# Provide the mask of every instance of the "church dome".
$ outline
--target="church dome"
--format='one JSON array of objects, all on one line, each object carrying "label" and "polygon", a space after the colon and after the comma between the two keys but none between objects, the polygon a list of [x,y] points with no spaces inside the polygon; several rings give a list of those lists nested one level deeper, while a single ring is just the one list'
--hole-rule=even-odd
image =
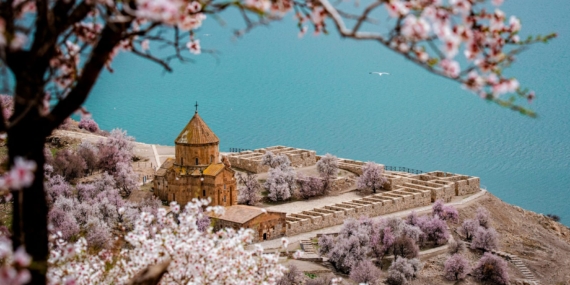
[{"label": "church dome", "polygon": [[199,145],[206,144],[219,143],[219,139],[214,133],[206,124],[198,114],[197,111],[192,118],[176,139],[175,142],[177,144],[182,144]]}]

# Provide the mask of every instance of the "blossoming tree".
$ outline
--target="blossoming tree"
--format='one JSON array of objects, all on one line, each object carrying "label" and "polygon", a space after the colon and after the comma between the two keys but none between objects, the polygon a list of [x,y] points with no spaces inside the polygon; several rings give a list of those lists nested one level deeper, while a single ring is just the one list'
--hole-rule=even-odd
[{"label": "blossoming tree", "polygon": [[[168,71],[172,70],[169,64],[172,60],[187,61],[189,55],[203,52],[194,32],[208,16],[230,8],[239,10],[247,25],[235,34],[240,35],[259,25],[281,18],[288,12],[294,11],[302,36],[311,25],[316,33],[327,32],[330,26],[336,28],[342,37],[378,42],[430,72],[456,81],[482,98],[530,116],[536,114],[520,104],[521,99],[533,100],[534,92],[521,88],[518,80],[505,76],[503,69],[513,63],[515,56],[530,44],[549,41],[555,34],[520,39],[518,33],[522,27],[517,17],[507,15],[498,8],[503,0],[492,0],[493,9],[480,0],[382,0],[365,2],[360,13],[347,12],[327,0],[245,0],[241,1],[149,0],[104,1],[96,0],[1,0],[0,5],[0,55],[4,77],[9,76],[15,82],[13,111],[8,119],[6,112],[0,112],[0,131],[8,134],[9,163],[14,166],[16,157],[23,157],[36,162],[33,182],[14,194],[13,248],[25,245],[32,259],[31,279],[34,284],[45,284],[46,259],[48,255],[47,210],[43,182],[44,162],[43,147],[46,137],[84,103],[104,67],[111,70],[111,61],[121,51],[128,52],[161,65]],[[379,9],[383,9],[393,20],[386,23],[386,33],[377,33],[374,17]],[[151,42],[170,47],[171,53],[163,57],[154,54],[148,49]]]}]

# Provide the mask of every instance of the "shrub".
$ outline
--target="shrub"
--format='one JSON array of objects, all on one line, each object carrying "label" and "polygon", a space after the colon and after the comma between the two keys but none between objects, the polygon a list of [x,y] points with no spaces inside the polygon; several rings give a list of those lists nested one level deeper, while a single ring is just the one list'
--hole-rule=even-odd
[{"label": "shrub", "polygon": [[367,162],[362,168],[363,174],[357,178],[357,188],[362,191],[362,190],[371,189],[375,194],[377,190],[380,189],[387,180],[383,175],[384,170],[382,166],[377,164],[373,162]]},{"label": "shrub", "polygon": [[471,241],[475,233],[479,227],[479,223],[477,220],[471,219],[466,219],[462,224],[459,229],[459,232],[463,235],[464,235],[466,240]]},{"label": "shrub", "polygon": [[335,156],[327,153],[326,155],[322,156],[320,160],[317,162],[316,166],[320,176],[325,180],[324,188],[328,191],[330,187],[330,181],[336,178],[338,174],[338,158]]},{"label": "shrub", "polygon": [[68,181],[79,177],[83,177],[84,173],[87,168],[85,161],[79,156],[67,149],[64,149],[59,151],[54,159],[53,164],[54,173],[62,176]]},{"label": "shrub", "polygon": [[123,197],[129,197],[132,192],[133,191],[138,189],[138,175],[134,171],[130,163],[128,162],[119,162],[116,166],[116,171],[114,174],[114,178],[116,183],[116,187],[120,190]]},{"label": "shrub", "polygon": [[67,197],[71,197],[72,193],[72,187],[61,175],[56,175],[49,178],[46,184],[47,199],[50,204],[54,203],[60,196]]},{"label": "shrub", "polygon": [[85,237],[89,246],[93,248],[97,249],[110,248],[112,239],[111,234],[110,235],[111,230],[104,221],[100,220],[96,216],[92,216],[88,219],[86,227],[87,229]]},{"label": "shrub", "polygon": [[292,185],[295,181],[295,175],[294,171],[287,169],[284,171],[280,168],[274,168],[269,171],[268,177],[263,187],[269,192],[268,198],[273,201],[281,201],[288,200],[291,196],[291,191]]},{"label": "shrub", "polygon": [[418,217],[416,212],[414,211],[413,211],[407,216],[406,221],[406,223],[413,226],[416,226],[418,222]]},{"label": "shrub", "polygon": [[448,252],[451,254],[456,254],[461,252],[466,248],[465,243],[459,240],[459,241],[454,240],[448,243]]},{"label": "shrub", "polygon": [[80,231],[79,227],[75,218],[71,212],[65,212],[64,210],[57,208],[53,208],[49,211],[48,218],[48,222],[53,226],[53,232],[58,234],[63,240],[68,240],[72,237],[77,235]]},{"label": "shrub", "polygon": [[366,260],[361,262],[352,269],[349,276],[354,281],[360,284],[364,283],[367,284],[375,284],[381,275],[381,270],[376,267],[370,260]]},{"label": "shrub", "polygon": [[261,198],[259,194],[261,187],[259,183],[255,174],[251,174],[249,173],[245,175],[238,173],[236,177],[239,183],[241,184],[238,189],[238,203],[243,204],[250,205],[254,205],[258,203]]},{"label": "shrub", "polygon": [[404,236],[400,236],[394,241],[393,246],[393,252],[394,256],[399,256],[410,259],[413,258],[417,257],[419,254],[419,248],[416,244],[411,238]]},{"label": "shrub", "polygon": [[459,221],[459,214],[456,208],[452,206],[444,205],[442,211],[441,219],[455,223],[458,223]]},{"label": "shrub", "polygon": [[455,254],[448,258],[444,265],[444,275],[446,279],[454,281],[455,280],[464,280],[467,275],[470,271],[469,263],[461,254]]},{"label": "shrub", "polygon": [[442,199],[439,199],[435,201],[435,202],[432,206],[432,215],[435,216],[437,215],[438,216],[441,218],[443,216],[444,210],[443,212],[444,204],[444,203]]},{"label": "shrub", "polygon": [[490,253],[486,252],[481,258],[471,273],[473,277],[477,280],[482,282],[494,284],[503,285],[509,284],[509,277],[507,271],[507,263],[501,258]]},{"label": "shrub", "polygon": [[84,129],[90,132],[94,133],[98,131],[99,129],[99,127],[97,123],[91,118],[87,117],[83,117],[80,121],[78,125],[78,126],[80,129]]},{"label": "shrub", "polygon": [[334,243],[334,237],[331,235],[323,235],[319,238],[318,242],[319,248],[319,253],[320,255],[324,255],[328,254],[333,247]]},{"label": "shrub", "polygon": [[346,274],[348,274],[352,268],[365,259],[367,255],[367,249],[361,246],[359,241],[356,236],[352,236],[348,238],[341,238],[337,239],[332,249],[328,254],[329,262],[338,270]]},{"label": "shrub", "polygon": [[449,233],[445,222],[436,216],[432,217],[422,216],[424,217],[419,218],[418,225],[421,230],[424,234],[423,237],[424,241],[429,241],[433,242],[438,245],[446,243],[449,237]]},{"label": "shrub", "polygon": [[494,228],[489,228],[487,229],[483,227],[479,227],[475,233],[471,245],[471,249],[481,249],[487,251],[489,251],[497,248],[497,233]]},{"label": "shrub", "polygon": [[417,259],[411,259],[411,260],[404,258],[396,257],[396,259],[391,265],[388,270],[388,277],[386,283],[390,285],[397,285],[406,284],[417,277],[420,270],[421,270],[422,266],[421,262]]},{"label": "shrub", "polygon": [[78,146],[77,153],[85,162],[86,164],[87,170],[91,175],[95,169],[96,170],[99,161],[98,156],[97,148],[93,145],[90,143],[86,141],[84,141]]},{"label": "shrub", "polygon": [[287,270],[284,274],[282,278],[277,281],[276,285],[299,285],[304,283],[304,274],[295,265],[291,264],[287,266]]},{"label": "shrub", "polygon": [[99,167],[111,174],[115,174],[117,163],[128,163],[132,162],[132,151],[135,145],[131,142],[135,139],[127,135],[126,131],[122,131],[121,129],[114,129],[105,140],[101,140],[96,144],[99,155]]},{"label": "shrub", "polygon": [[310,176],[308,177],[300,173],[297,176],[297,182],[299,186],[299,195],[301,199],[306,199],[317,196],[323,195],[325,192],[325,186],[321,178],[315,177]]},{"label": "shrub", "polygon": [[489,228],[490,224],[490,220],[489,213],[486,209],[482,207],[478,207],[477,211],[476,212],[476,219],[479,223],[479,225],[485,228]]},{"label": "shrub", "polygon": [[262,157],[261,165],[266,165],[270,167],[271,168],[282,168],[282,171],[290,166],[290,161],[288,157],[286,155],[282,154],[274,155],[271,151],[267,151]]}]

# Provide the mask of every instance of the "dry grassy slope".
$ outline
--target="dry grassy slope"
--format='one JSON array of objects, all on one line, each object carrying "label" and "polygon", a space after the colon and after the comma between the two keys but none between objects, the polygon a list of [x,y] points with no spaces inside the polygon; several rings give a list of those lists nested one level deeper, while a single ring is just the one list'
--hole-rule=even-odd
[{"label": "dry grassy slope", "polygon": [[[519,207],[505,203],[493,195],[488,194],[472,203],[459,208],[461,224],[464,220],[474,217],[477,207],[482,206],[489,210],[492,218],[492,225],[499,234],[499,250],[519,256],[530,270],[543,285],[570,285],[570,229],[540,214],[525,210]],[[425,266],[421,273],[421,277],[412,284],[454,284],[456,283],[444,280],[442,276],[444,262],[450,256],[446,254],[424,260]],[[509,274],[513,285],[517,279],[522,279],[522,274],[509,262]],[[464,253],[474,266],[482,254],[477,251],[469,250]],[[478,284],[469,276],[466,280],[456,284]],[[450,224],[450,228],[454,229],[457,225]],[[459,238],[456,233],[453,233],[455,238]]]}]

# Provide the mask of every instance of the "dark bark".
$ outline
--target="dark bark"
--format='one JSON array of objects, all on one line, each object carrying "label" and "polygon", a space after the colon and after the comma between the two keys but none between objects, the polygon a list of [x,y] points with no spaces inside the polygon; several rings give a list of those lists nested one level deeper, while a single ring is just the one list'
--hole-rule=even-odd
[{"label": "dark bark", "polygon": [[[37,166],[34,176],[34,181],[31,186],[13,193],[15,198],[13,216],[13,243],[14,249],[24,246],[32,258],[32,263],[29,269],[32,276],[31,284],[46,284],[46,278],[48,251],[48,242],[47,219],[48,210],[43,182],[43,171],[45,160],[43,152],[46,137],[62,122],[83,104],[115,46],[120,42],[123,33],[129,24],[111,24],[106,25],[99,40],[83,70],[82,75],[73,89],[54,109],[47,117],[42,114],[42,105],[45,83],[44,76],[47,71],[49,60],[53,56],[55,48],[55,41],[49,31],[37,31],[36,36],[45,38],[46,42],[41,43],[36,40],[32,48],[33,53],[23,52],[17,60],[15,56],[8,60],[16,80],[16,87],[14,99],[15,109],[10,121],[11,125],[8,131],[8,151],[11,166],[16,157],[22,157],[35,162]],[[50,20],[43,19],[44,23]],[[46,45],[50,40],[52,44]],[[45,8],[39,8],[40,12]],[[48,28],[40,30],[51,30]]]},{"label": "dark bark", "polygon": [[14,249],[23,245],[32,258],[30,269],[32,280],[31,284],[45,284],[45,275],[47,268],[48,247],[47,216],[48,211],[43,184],[43,167],[45,160],[43,153],[45,139],[48,133],[42,126],[40,109],[42,104],[37,104],[39,98],[43,97],[43,79],[35,69],[33,65],[27,65],[28,72],[16,74],[16,85],[15,110],[11,120],[21,117],[8,131],[8,152],[11,166],[16,157],[22,157],[35,162],[37,166],[34,176],[33,184],[29,187],[13,193],[15,197],[13,207],[13,234],[12,238]]}]

